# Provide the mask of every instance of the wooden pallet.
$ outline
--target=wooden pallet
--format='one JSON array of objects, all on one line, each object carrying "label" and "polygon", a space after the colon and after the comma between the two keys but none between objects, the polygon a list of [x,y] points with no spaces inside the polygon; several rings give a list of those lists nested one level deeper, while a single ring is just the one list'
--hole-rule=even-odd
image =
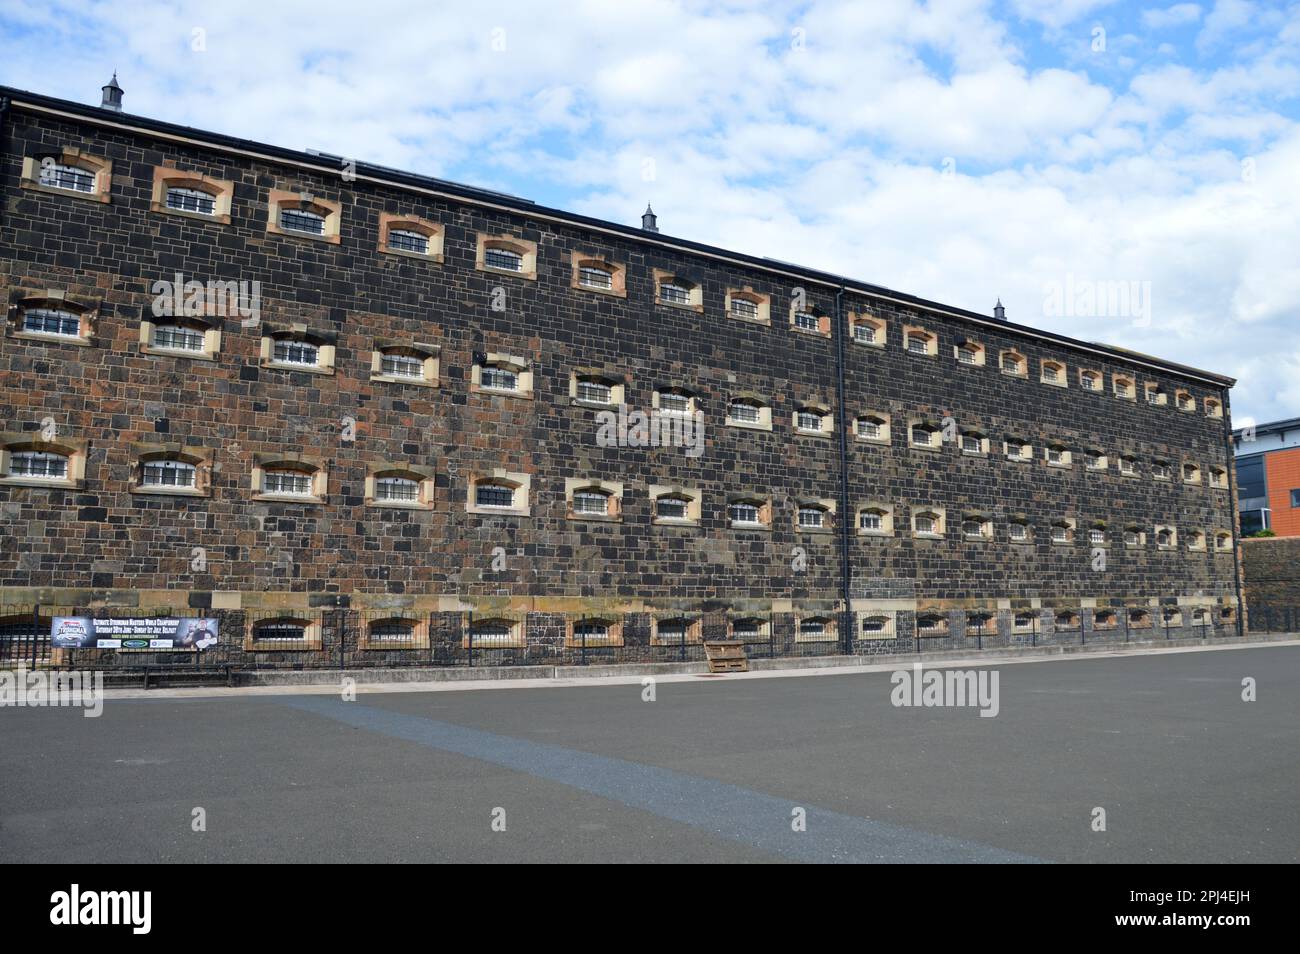
[{"label": "wooden pallet", "polygon": [[723,641],[705,642],[704,645],[710,673],[745,672],[749,671],[748,661],[742,641]]}]

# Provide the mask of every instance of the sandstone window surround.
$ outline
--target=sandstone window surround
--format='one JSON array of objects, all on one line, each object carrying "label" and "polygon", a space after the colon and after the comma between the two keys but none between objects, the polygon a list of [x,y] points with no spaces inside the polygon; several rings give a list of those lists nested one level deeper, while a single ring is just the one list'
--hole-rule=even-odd
[{"label": "sandstone window surround", "polygon": [[1144,391],[1145,403],[1150,406],[1163,407],[1167,405],[1168,401],[1168,394],[1157,382],[1147,382],[1144,386]]},{"label": "sandstone window surround", "polygon": [[230,225],[234,190],[233,182],[212,177],[202,173],[157,165],[153,172],[150,211],[159,214],[176,216],[206,222],[224,225]]},{"label": "sandstone window surround", "polygon": [[1151,471],[1153,479],[1160,481],[1168,481],[1172,480],[1172,466],[1168,461],[1160,458],[1157,458],[1152,461]]},{"label": "sandstone window surround", "polygon": [[1063,388],[1068,387],[1068,377],[1066,366],[1058,361],[1044,358],[1040,363],[1040,383]]},{"label": "sandstone window surround", "polygon": [[742,392],[732,395],[728,403],[725,426],[768,431],[772,431],[772,408],[770,402],[758,395],[751,392]]},{"label": "sandstone window surround", "polygon": [[697,488],[678,485],[650,484],[649,494],[655,508],[652,524],[661,526],[700,527],[702,508],[702,495]]},{"label": "sandstone window surround", "polygon": [[411,616],[394,615],[368,620],[359,633],[358,648],[364,651],[390,651],[427,649],[429,645],[429,621],[427,616]]},{"label": "sandstone window surround", "polygon": [[61,150],[41,153],[24,157],[20,185],[24,189],[104,203],[111,202],[112,172],[113,164],[111,160],[89,154],[76,147],[66,147]]},{"label": "sandstone window surround", "polygon": [[834,433],[835,423],[834,416],[827,405],[816,401],[797,404],[792,417],[792,425],[797,435],[831,438]]},{"label": "sandstone window surround", "polygon": [[987,457],[990,446],[989,438],[984,432],[976,428],[967,427],[960,430],[959,435],[959,445],[961,454],[965,456],[980,457]]},{"label": "sandstone window surround", "polygon": [[817,613],[806,615],[797,615],[796,620],[796,628],[795,643],[824,643],[838,641],[838,627],[834,614]]},{"label": "sandstone window surround", "polygon": [[1109,458],[1100,448],[1093,446],[1084,450],[1083,454],[1085,469],[1092,472],[1106,472],[1109,466]]},{"label": "sandstone window surround", "polygon": [[1021,610],[1014,613],[1012,617],[1012,632],[1016,634],[1032,633],[1038,629],[1039,613],[1035,610]]},{"label": "sandstone window surround", "polygon": [[247,624],[243,647],[245,651],[260,652],[284,651],[289,652],[318,651],[322,649],[322,625],[320,619],[289,615],[252,618]]},{"label": "sandstone window surround", "polygon": [[471,473],[467,482],[466,512],[489,516],[496,515],[526,517],[531,515],[530,491],[531,474],[512,473],[499,468],[484,473]]},{"label": "sandstone window surround", "polygon": [[604,368],[590,367],[575,368],[569,376],[568,391],[571,405],[592,408],[604,408],[615,407],[626,403],[627,379],[625,375]]},{"label": "sandstone window surround", "polygon": [[620,482],[578,478],[565,478],[566,519],[580,521],[621,522],[624,485]]},{"label": "sandstone window surround", "polygon": [[1093,615],[1093,623],[1092,628],[1096,630],[1108,630],[1115,629],[1118,624],[1118,618],[1116,613],[1111,610],[1096,610]]},{"label": "sandstone window surround", "polygon": [[1204,412],[1207,417],[1216,418],[1222,418],[1223,414],[1222,402],[1215,398],[1208,397],[1204,399]]},{"label": "sandstone window surround", "polygon": [[621,619],[602,617],[584,617],[577,620],[570,618],[566,621],[565,645],[569,648],[580,648],[619,647],[623,646],[623,623]]},{"label": "sandstone window surround", "polygon": [[967,338],[959,338],[954,347],[954,356],[959,366],[974,367],[984,367],[986,363],[987,350],[984,345],[977,341]]},{"label": "sandstone window surround", "polygon": [[684,644],[698,644],[702,642],[702,620],[698,617],[677,615],[665,617],[652,616],[651,645],[664,646],[678,646]]},{"label": "sandstone window surround", "polygon": [[998,623],[996,614],[992,611],[978,610],[966,613],[964,625],[966,635],[989,636],[998,635]]},{"label": "sandstone window surround", "polygon": [[949,630],[949,620],[946,615],[936,610],[924,609],[917,612],[915,622],[917,635],[923,637],[946,635]]},{"label": "sandstone window surround", "polygon": [[1073,545],[1075,541],[1077,525],[1077,521],[1072,517],[1054,519],[1050,527],[1050,541],[1052,545],[1061,546]]},{"label": "sandstone window surround", "polygon": [[311,193],[271,189],[267,196],[268,215],[266,233],[302,240],[337,244],[341,243],[341,216],[342,208],[341,203],[320,198]]},{"label": "sandstone window surround", "polygon": [[1080,368],[1078,372],[1079,382],[1081,388],[1086,391],[1097,393],[1102,392],[1103,384],[1102,374],[1094,369]]},{"label": "sandstone window surround", "polygon": [[1151,626],[1151,616],[1149,610],[1138,608],[1131,608],[1127,610],[1128,627],[1131,629],[1149,629]]},{"label": "sandstone window surround", "polygon": [[625,265],[612,261],[601,255],[575,251],[570,255],[571,266],[570,285],[572,289],[624,298],[627,298]]},{"label": "sandstone window surround", "polygon": [[1201,469],[1196,463],[1189,461],[1185,461],[1182,466],[1182,483],[1189,485],[1199,485],[1201,482]]},{"label": "sandstone window surround", "polygon": [[1017,436],[1008,436],[1004,441],[1004,455],[1006,459],[1014,462],[1027,463],[1031,462],[1033,458],[1033,445],[1027,440]]},{"label": "sandstone window surround", "polygon": [[652,393],[652,408],[662,415],[675,416],[693,416],[699,409],[697,395],[689,389],[676,385],[663,385],[655,389]]},{"label": "sandstone window surround", "polygon": [[253,500],[318,505],[326,503],[328,487],[328,472],[321,461],[295,453],[275,454],[255,454],[251,477]]},{"label": "sandstone window surround", "polygon": [[801,305],[799,300],[793,298],[790,305],[788,319],[790,328],[798,333],[817,335],[828,338],[831,334],[831,316],[825,309],[806,302]]},{"label": "sandstone window surround", "polygon": [[79,489],[85,486],[85,471],[88,445],[84,440],[59,437],[49,441],[42,439],[38,432],[0,432],[0,485],[55,489]]},{"label": "sandstone window surround", "polygon": [[1224,530],[1216,531],[1214,536],[1215,542],[1215,550],[1222,552],[1231,552],[1233,545],[1232,534],[1228,531]]},{"label": "sandstone window surround", "polygon": [[850,312],[848,316],[848,329],[851,340],[857,344],[882,349],[886,347],[887,341],[887,325],[884,320],[869,314]]},{"label": "sandstone window surround", "polygon": [[403,257],[438,264],[444,261],[445,228],[442,224],[416,215],[381,212],[378,221],[378,251],[382,254]]},{"label": "sandstone window surround", "polygon": [[1162,626],[1171,627],[1181,627],[1183,624],[1183,620],[1181,608],[1174,606],[1161,607],[1160,614],[1160,618]]},{"label": "sandstone window surround", "polygon": [[854,436],[856,440],[868,443],[887,445],[891,444],[890,416],[885,413],[869,411],[857,416],[854,420]]},{"label": "sandstone window surround", "polygon": [[462,648],[486,649],[523,648],[527,645],[525,625],[523,620],[500,617],[469,618],[462,627]]},{"label": "sandstone window surround", "polygon": [[835,526],[836,502],[830,498],[804,498],[796,501],[794,520],[794,531],[799,534],[828,535],[833,533]]},{"label": "sandstone window surround", "polygon": [[908,427],[908,441],[911,448],[936,452],[942,450],[942,430],[939,422],[931,418],[916,416],[909,418]]},{"label": "sandstone window surround", "polygon": [[704,312],[704,288],[699,282],[660,268],[652,270],[655,286],[655,304],[670,308],[681,308],[701,314]]},{"label": "sandstone window surround", "polygon": [[769,618],[757,616],[742,616],[728,617],[728,638],[748,642],[756,642],[771,639],[771,622]]},{"label": "sandstone window surround", "polygon": [[1122,476],[1134,478],[1141,476],[1138,467],[1137,458],[1132,455],[1121,455],[1119,458],[1119,471]]},{"label": "sandstone window surround", "polygon": [[1123,400],[1136,401],[1136,384],[1133,378],[1126,375],[1112,374],[1112,390],[1115,397]]},{"label": "sandstone window surround", "polygon": [[100,301],[86,296],[70,294],[60,289],[13,289],[10,293],[8,331],[11,337],[32,342],[67,344],[83,347],[93,347],[102,307]]},{"label": "sandstone window surround", "polygon": [[1138,525],[1130,524],[1125,527],[1123,533],[1123,541],[1126,549],[1143,549],[1146,545],[1146,535],[1142,527]]},{"label": "sandstone window surround", "polygon": [[534,399],[534,375],[526,358],[522,356],[494,352],[476,353],[471,369],[469,392],[528,400]]},{"label": "sandstone window surround", "polygon": [[1156,525],[1155,531],[1156,550],[1167,551],[1177,550],[1178,540],[1176,528],[1170,525]]},{"label": "sandstone window surround", "polygon": [[1024,355],[1013,349],[1005,349],[1000,352],[999,359],[999,370],[1004,374],[1015,377],[1028,378],[1028,360]]},{"label": "sandstone window surround", "polygon": [[1090,522],[1088,526],[1088,542],[1091,547],[1103,547],[1107,548],[1110,547],[1107,521],[1099,519]]},{"label": "sandstone window surround", "polygon": [[912,507],[912,537],[919,539],[942,539],[946,534],[946,514],[944,508],[924,506]]},{"label": "sandstone window surround", "polygon": [[728,498],[727,513],[729,527],[734,530],[753,530],[770,532],[772,528],[773,505],[770,498],[754,495],[742,494]]},{"label": "sandstone window surround", "polygon": [[1051,441],[1044,447],[1044,460],[1047,466],[1066,469],[1073,468],[1073,454],[1067,445],[1059,441]]},{"label": "sandstone window surround", "polygon": [[434,509],[436,489],[436,472],[434,468],[401,461],[374,461],[367,464],[364,491],[365,506],[398,509],[429,510]]},{"label": "sandstone window surround", "polygon": [[1192,528],[1187,531],[1185,535],[1187,549],[1191,551],[1207,551],[1207,542],[1205,533],[1201,529]]},{"label": "sandstone window surround", "polygon": [[538,247],[536,242],[505,234],[491,235],[478,232],[476,242],[476,253],[475,266],[476,270],[502,275],[509,275],[531,281],[536,280],[538,272]]},{"label": "sandstone window surround", "polygon": [[131,473],[130,492],[134,494],[173,496],[206,497],[211,496],[211,486],[213,451],[208,448],[177,443],[150,444],[139,443],[132,446],[133,459]]},{"label": "sandstone window surround", "polygon": [[221,317],[209,312],[205,304],[199,314],[178,316],[156,315],[148,305],[143,308],[140,322],[139,345],[141,353],[160,357],[207,361],[216,361],[220,353],[222,338]]},{"label": "sandstone window surround", "polygon": [[376,338],[371,354],[370,381],[394,384],[436,388],[440,386],[440,359],[441,349],[439,345],[408,340]]},{"label": "sandstone window surround", "polygon": [[331,332],[311,331],[305,323],[278,324],[264,323],[260,341],[259,366],[268,369],[328,375],[334,374],[335,350],[335,335]]},{"label": "sandstone window surround", "polygon": [[857,507],[857,535],[868,537],[894,537],[894,511],[891,505],[878,501],[867,501]]},{"label": "sandstone window surround", "polygon": [[1022,545],[1032,544],[1034,540],[1033,528],[1024,514],[1015,514],[1008,519],[1008,538],[1010,543]]},{"label": "sandstone window surround", "polygon": [[1078,612],[1072,609],[1062,609],[1055,611],[1053,621],[1055,630],[1078,630],[1081,626],[1081,617]]},{"label": "sandstone window surround", "polygon": [[1228,489],[1228,474],[1226,468],[1216,465],[1212,465],[1209,469],[1209,486],[1214,489],[1219,489],[1224,490]]},{"label": "sandstone window surround", "polygon": [[938,336],[933,332],[918,325],[903,325],[902,332],[905,352],[914,356],[938,357]]},{"label": "sandstone window surround", "polygon": [[1179,388],[1175,393],[1175,406],[1179,411],[1187,413],[1194,413],[1196,410],[1196,401],[1188,391]]},{"label": "sandstone window surround", "polygon": [[727,317],[739,320],[770,326],[771,322],[770,311],[770,296],[756,292],[750,286],[742,288],[728,288],[725,297],[725,310]]},{"label": "sandstone window surround", "polygon": [[992,515],[982,511],[967,511],[962,514],[961,533],[962,539],[968,542],[987,542],[992,540],[993,534],[993,528]]},{"label": "sandstone window surround", "polygon": [[864,611],[861,615],[859,625],[859,638],[866,640],[879,640],[894,639],[896,635],[895,611],[889,610],[872,610]]}]

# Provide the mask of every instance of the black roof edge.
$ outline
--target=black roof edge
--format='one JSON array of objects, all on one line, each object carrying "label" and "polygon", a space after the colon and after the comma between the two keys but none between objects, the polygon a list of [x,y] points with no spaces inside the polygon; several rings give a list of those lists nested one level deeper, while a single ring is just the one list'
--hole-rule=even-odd
[{"label": "black roof edge", "polygon": [[[1256,424],[1252,427],[1256,436],[1263,434],[1282,433],[1289,431],[1300,430],[1300,418],[1292,418],[1272,422]],[[1245,432],[1246,427],[1233,429],[1233,437],[1239,437]]]},{"label": "black roof edge", "polygon": [[[668,245],[714,257],[724,257],[762,271],[793,273],[818,283],[882,297],[1030,337],[1089,351],[1103,351],[1119,361],[1145,363],[1180,375],[1200,378],[1228,388],[1236,384],[1236,378],[1131,351],[1116,346],[1090,342],[1020,324],[817,269],[734,251],[660,233],[648,234],[639,228],[540,205],[508,194],[398,170],[357,160],[356,173],[368,172],[372,178],[393,184],[426,189],[432,188],[469,201],[489,202],[508,208],[524,216],[543,216],[620,235],[630,240],[655,245]],[[0,97],[8,97],[15,106],[26,104],[71,113],[94,123],[131,126],[167,135],[180,135],[239,151],[254,151],[289,163],[319,166],[338,157],[303,150],[296,150],[116,111],[0,85]]]}]

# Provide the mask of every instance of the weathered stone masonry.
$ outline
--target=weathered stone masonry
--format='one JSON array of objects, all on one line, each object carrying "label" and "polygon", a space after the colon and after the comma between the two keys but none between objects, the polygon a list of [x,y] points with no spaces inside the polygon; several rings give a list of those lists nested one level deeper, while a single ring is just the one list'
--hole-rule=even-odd
[{"label": "weathered stone masonry", "polygon": [[[1207,398],[1226,408],[1229,379],[1106,347],[1085,345],[853,282],[840,284],[832,277],[540,208],[527,203],[361,166],[350,182],[318,158],[3,89],[11,101],[3,126],[0,293],[6,303],[52,290],[93,305],[97,320],[88,346],[24,339],[11,312],[0,345],[0,432],[38,439],[45,419],[85,452],[84,480],[74,490],[0,485],[0,601],[7,605],[268,608],[337,605],[434,611],[703,614],[793,616],[833,612],[841,606],[840,520],[849,519],[853,609],[890,613],[895,634],[910,637],[915,614],[938,613],[959,636],[967,612],[994,612],[1001,639],[1011,639],[1011,611],[1034,610],[1049,633],[1057,609],[1075,610],[1088,627],[1095,607],[1154,606],[1161,599],[1231,613],[1237,602],[1233,491],[1209,486],[1210,468],[1230,469],[1223,419],[1204,414]],[[212,362],[145,353],[139,337],[157,279],[260,281],[260,327],[217,318],[221,347]],[[676,385],[694,393],[706,423],[705,453],[692,459],[679,448],[599,448],[595,410],[570,400],[570,375],[582,368],[620,379],[630,406],[649,410],[655,388]],[[211,488],[205,497],[133,493],[139,447],[170,444],[201,448],[211,456]],[[24,162],[71,148],[112,163],[108,202],[22,187]],[[150,210],[160,166],[233,184],[228,223]],[[322,504],[258,501],[250,479],[257,460],[293,453],[321,462],[329,476]],[[258,359],[263,327],[299,325],[335,345],[332,374],[269,369]],[[381,460],[431,469],[436,489],[431,509],[375,508],[363,496],[368,469]],[[338,243],[268,232],[268,200],[276,190],[338,204]],[[376,341],[424,342],[439,348],[437,388],[370,380]],[[467,513],[467,480],[496,470],[530,476],[529,517]],[[390,212],[442,225],[441,261],[380,252],[380,216]],[[532,399],[485,394],[469,387],[476,354],[522,355],[534,377]],[[622,483],[617,520],[583,522],[567,514],[566,479]],[[480,235],[536,242],[536,279],[476,268]],[[971,457],[950,441],[931,451],[908,446],[908,423],[948,419],[986,438],[988,453]],[[688,486],[701,494],[700,527],[655,526],[650,485]],[[841,511],[839,437],[797,434],[790,419],[804,403],[826,409],[847,432],[848,514]],[[574,288],[574,258],[617,264],[623,295]],[[770,530],[732,530],[725,507],[738,494],[771,500]],[[749,393],[771,405],[771,431],[725,426],[728,400]],[[656,271],[697,284],[702,307],[674,307],[657,301]],[[736,320],[723,310],[729,289],[767,295],[769,323]],[[802,500],[834,501],[834,533],[798,531],[794,512]],[[893,534],[875,538],[856,533],[857,508],[872,501],[892,506]],[[865,412],[889,415],[888,446],[856,440],[852,420]],[[850,339],[849,315],[884,321],[885,348]],[[915,539],[910,519],[924,508],[943,512],[943,539]],[[789,302],[799,288],[820,321],[815,332],[792,328]],[[932,357],[904,349],[905,325],[938,336]],[[845,420],[837,416],[836,335],[844,334]],[[1104,520],[1106,568],[1096,571],[1087,531]],[[989,521],[992,538],[966,541],[960,531],[966,513]],[[1010,462],[1001,450],[1010,436],[1032,443],[1033,461]],[[1009,348],[1027,360],[1026,378],[1001,373],[998,356]],[[967,338],[983,346],[983,365],[959,364],[953,350]],[[1074,452],[1072,467],[1048,467],[1043,455],[1053,441]],[[1062,362],[1068,387],[1040,382],[1042,361]],[[1090,447],[1108,455],[1104,473],[1086,470],[1080,456]],[[1178,527],[1177,547],[1157,550],[1155,527]],[[1007,539],[1013,516],[1032,528],[1032,544]],[[1114,375],[1135,381],[1136,401],[1113,396]],[[1050,543],[1052,522],[1074,521],[1069,544]],[[1169,395],[1168,406],[1148,406],[1141,391],[1152,383]],[[1146,533],[1142,547],[1125,548],[1121,534],[1130,523]],[[1081,368],[1102,373],[1100,393],[1080,388]],[[1173,480],[1152,480],[1154,459],[1170,461]],[[1121,476],[1119,455],[1135,456],[1141,476]],[[1199,484],[1178,479],[1187,461],[1201,468]],[[1203,551],[1184,544],[1193,528],[1207,535]],[[1192,396],[1194,412],[1175,407],[1178,391]],[[1231,546],[1216,550],[1214,532],[1232,532]],[[504,289],[505,311],[492,311],[493,289]],[[494,548],[505,548],[506,569],[493,571]],[[206,550],[206,568],[193,569],[194,547]],[[806,570],[792,570],[797,546],[806,554]]]}]

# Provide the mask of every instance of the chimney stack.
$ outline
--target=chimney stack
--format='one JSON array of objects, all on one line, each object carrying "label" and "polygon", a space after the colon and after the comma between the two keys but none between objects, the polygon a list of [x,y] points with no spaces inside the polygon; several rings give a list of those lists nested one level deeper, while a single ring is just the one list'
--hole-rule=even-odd
[{"label": "chimney stack", "polygon": [[120,112],[122,108],[123,89],[118,85],[115,70],[109,83],[102,87],[102,97],[101,108]]},{"label": "chimney stack", "polygon": [[646,210],[642,217],[642,229],[651,232],[658,232],[657,221],[657,217],[653,212],[649,202]]}]

